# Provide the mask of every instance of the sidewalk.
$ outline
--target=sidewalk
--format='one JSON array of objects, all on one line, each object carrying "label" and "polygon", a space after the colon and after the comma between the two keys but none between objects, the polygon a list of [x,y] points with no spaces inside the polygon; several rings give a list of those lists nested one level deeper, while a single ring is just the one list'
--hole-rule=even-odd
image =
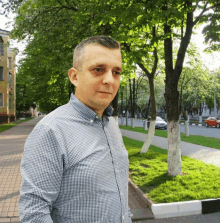
[{"label": "sidewalk", "polygon": [[[220,150],[212,148],[194,144],[181,141],[180,143],[181,147],[181,154],[184,156],[188,156],[195,159],[203,161],[203,162],[208,164],[212,164],[218,167],[220,167]],[[120,129],[123,136],[144,142],[146,140],[147,134],[132,131],[121,129]],[[153,145],[163,149],[168,149],[168,142],[167,138],[156,136],[154,136],[153,141],[151,145]]]},{"label": "sidewalk", "polygon": [[22,179],[20,172],[20,165],[24,148],[24,144],[26,139],[36,124],[42,117],[37,117],[31,120],[17,125],[1,133],[0,134],[0,223],[7,222],[19,223],[18,203],[20,194],[20,187]]},{"label": "sidewalk", "polygon": [[[19,200],[21,180],[22,180],[20,172],[20,165],[23,153],[24,145],[26,139],[32,130],[39,120],[44,117],[36,117],[36,118],[26,122],[20,124],[10,129],[0,133],[0,183],[0,223],[6,222],[10,222],[19,223],[18,202]],[[220,166],[220,150],[210,148],[196,145],[189,143],[181,142],[181,151],[184,156],[189,156],[196,159],[201,160],[206,163],[211,163],[217,166]],[[146,203],[133,187],[129,183],[129,206],[133,215],[132,219],[152,219],[153,217],[152,213]],[[141,141],[145,141],[146,137],[146,134],[140,133],[135,132],[121,129],[122,135]],[[167,139],[161,137],[155,136],[152,144],[161,148],[166,149],[168,148]]]},{"label": "sidewalk", "polygon": [[[43,117],[36,117],[36,118],[13,127],[10,129],[0,133],[0,223],[7,222],[20,223],[18,208],[18,205],[20,193],[20,187],[22,179],[20,172],[20,166],[24,148],[24,144],[26,139],[31,132],[34,127]],[[146,203],[142,199],[140,195],[129,185],[129,206],[133,215],[132,219],[153,219],[153,215]]]}]

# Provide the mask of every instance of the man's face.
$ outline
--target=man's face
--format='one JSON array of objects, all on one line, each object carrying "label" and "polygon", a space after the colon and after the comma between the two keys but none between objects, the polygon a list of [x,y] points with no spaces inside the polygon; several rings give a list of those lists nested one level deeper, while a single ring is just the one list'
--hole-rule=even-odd
[{"label": "man's face", "polygon": [[69,72],[69,76],[70,80],[76,87],[75,96],[83,103],[91,109],[101,116],[106,107],[108,107],[111,102],[114,98],[117,92],[120,85],[120,75],[122,67],[122,63],[121,54],[119,49],[110,49],[102,46],[96,45],[89,45],[85,47],[82,65],[81,69],[70,68]]}]

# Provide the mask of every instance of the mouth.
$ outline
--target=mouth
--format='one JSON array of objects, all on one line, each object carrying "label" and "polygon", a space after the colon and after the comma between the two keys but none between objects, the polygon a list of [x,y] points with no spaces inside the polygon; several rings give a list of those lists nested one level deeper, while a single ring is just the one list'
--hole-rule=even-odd
[{"label": "mouth", "polygon": [[113,94],[109,92],[99,91],[99,93],[108,94]]}]

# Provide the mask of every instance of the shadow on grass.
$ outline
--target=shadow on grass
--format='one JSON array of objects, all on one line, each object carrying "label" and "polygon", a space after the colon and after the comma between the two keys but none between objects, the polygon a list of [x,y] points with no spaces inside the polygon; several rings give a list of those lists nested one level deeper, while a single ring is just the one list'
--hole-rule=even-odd
[{"label": "shadow on grass", "polygon": [[144,193],[147,193],[154,188],[158,187],[162,184],[166,183],[168,181],[173,181],[173,177],[168,175],[168,173],[163,173],[160,175],[155,177],[150,181],[143,185],[139,186]]}]

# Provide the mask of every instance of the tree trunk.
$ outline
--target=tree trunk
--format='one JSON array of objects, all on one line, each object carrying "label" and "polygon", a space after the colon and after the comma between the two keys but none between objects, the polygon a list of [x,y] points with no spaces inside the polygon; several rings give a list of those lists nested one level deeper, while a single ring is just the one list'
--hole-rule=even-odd
[{"label": "tree trunk", "polygon": [[180,134],[179,125],[179,121],[168,121],[168,174],[171,176],[175,176],[181,174],[181,158],[180,141]]},{"label": "tree trunk", "polygon": [[145,116],[145,120],[144,129],[145,131],[148,130],[148,114],[150,106],[150,96],[149,99],[147,108],[144,118]]},{"label": "tree trunk", "polygon": [[134,106],[135,102],[135,79],[133,79],[133,91],[132,88],[131,79],[129,79],[130,93],[131,109],[131,128],[134,128],[134,124],[135,112],[135,104]]},{"label": "tree trunk", "polygon": [[181,160],[180,139],[179,118],[179,107],[178,103],[179,97],[179,93],[177,89],[177,84],[173,83],[172,77],[168,78],[167,78],[166,82],[165,91],[165,96],[167,107],[168,128],[168,174],[171,176],[181,175]]},{"label": "tree trunk", "polygon": [[121,120],[121,126],[124,126],[124,117],[122,115]]},{"label": "tree trunk", "polygon": [[202,116],[199,116],[199,123],[202,124]]},{"label": "tree trunk", "polygon": [[144,119],[143,126],[144,130],[147,131],[148,129],[148,119]]},{"label": "tree trunk", "polygon": [[123,91],[124,89],[121,85],[120,91],[121,89],[121,123],[122,127],[124,124],[124,120],[123,115],[124,115],[123,110]]},{"label": "tree trunk", "polygon": [[189,133],[188,120],[185,120],[185,134],[188,138],[189,137]]},{"label": "tree trunk", "polygon": [[118,123],[118,91],[115,97],[111,103],[112,106],[114,110],[112,116],[113,117],[115,118],[117,125]]},{"label": "tree trunk", "polygon": [[149,78],[150,91],[151,113],[150,127],[148,132],[146,140],[141,150],[141,153],[146,153],[148,150],[153,140],[153,139],[155,132],[155,128],[156,112],[156,105],[155,98],[154,85],[153,78]]},{"label": "tree trunk", "polygon": [[125,112],[126,118],[126,126],[128,126],[128,106],[127,93],[127,84],[126,87],[126,112],[125,110],[126,114]]},{"label": "tree trunk", "polygon": [[135,118],[131,118],[131,128],[134,128],[135,126]]}]

